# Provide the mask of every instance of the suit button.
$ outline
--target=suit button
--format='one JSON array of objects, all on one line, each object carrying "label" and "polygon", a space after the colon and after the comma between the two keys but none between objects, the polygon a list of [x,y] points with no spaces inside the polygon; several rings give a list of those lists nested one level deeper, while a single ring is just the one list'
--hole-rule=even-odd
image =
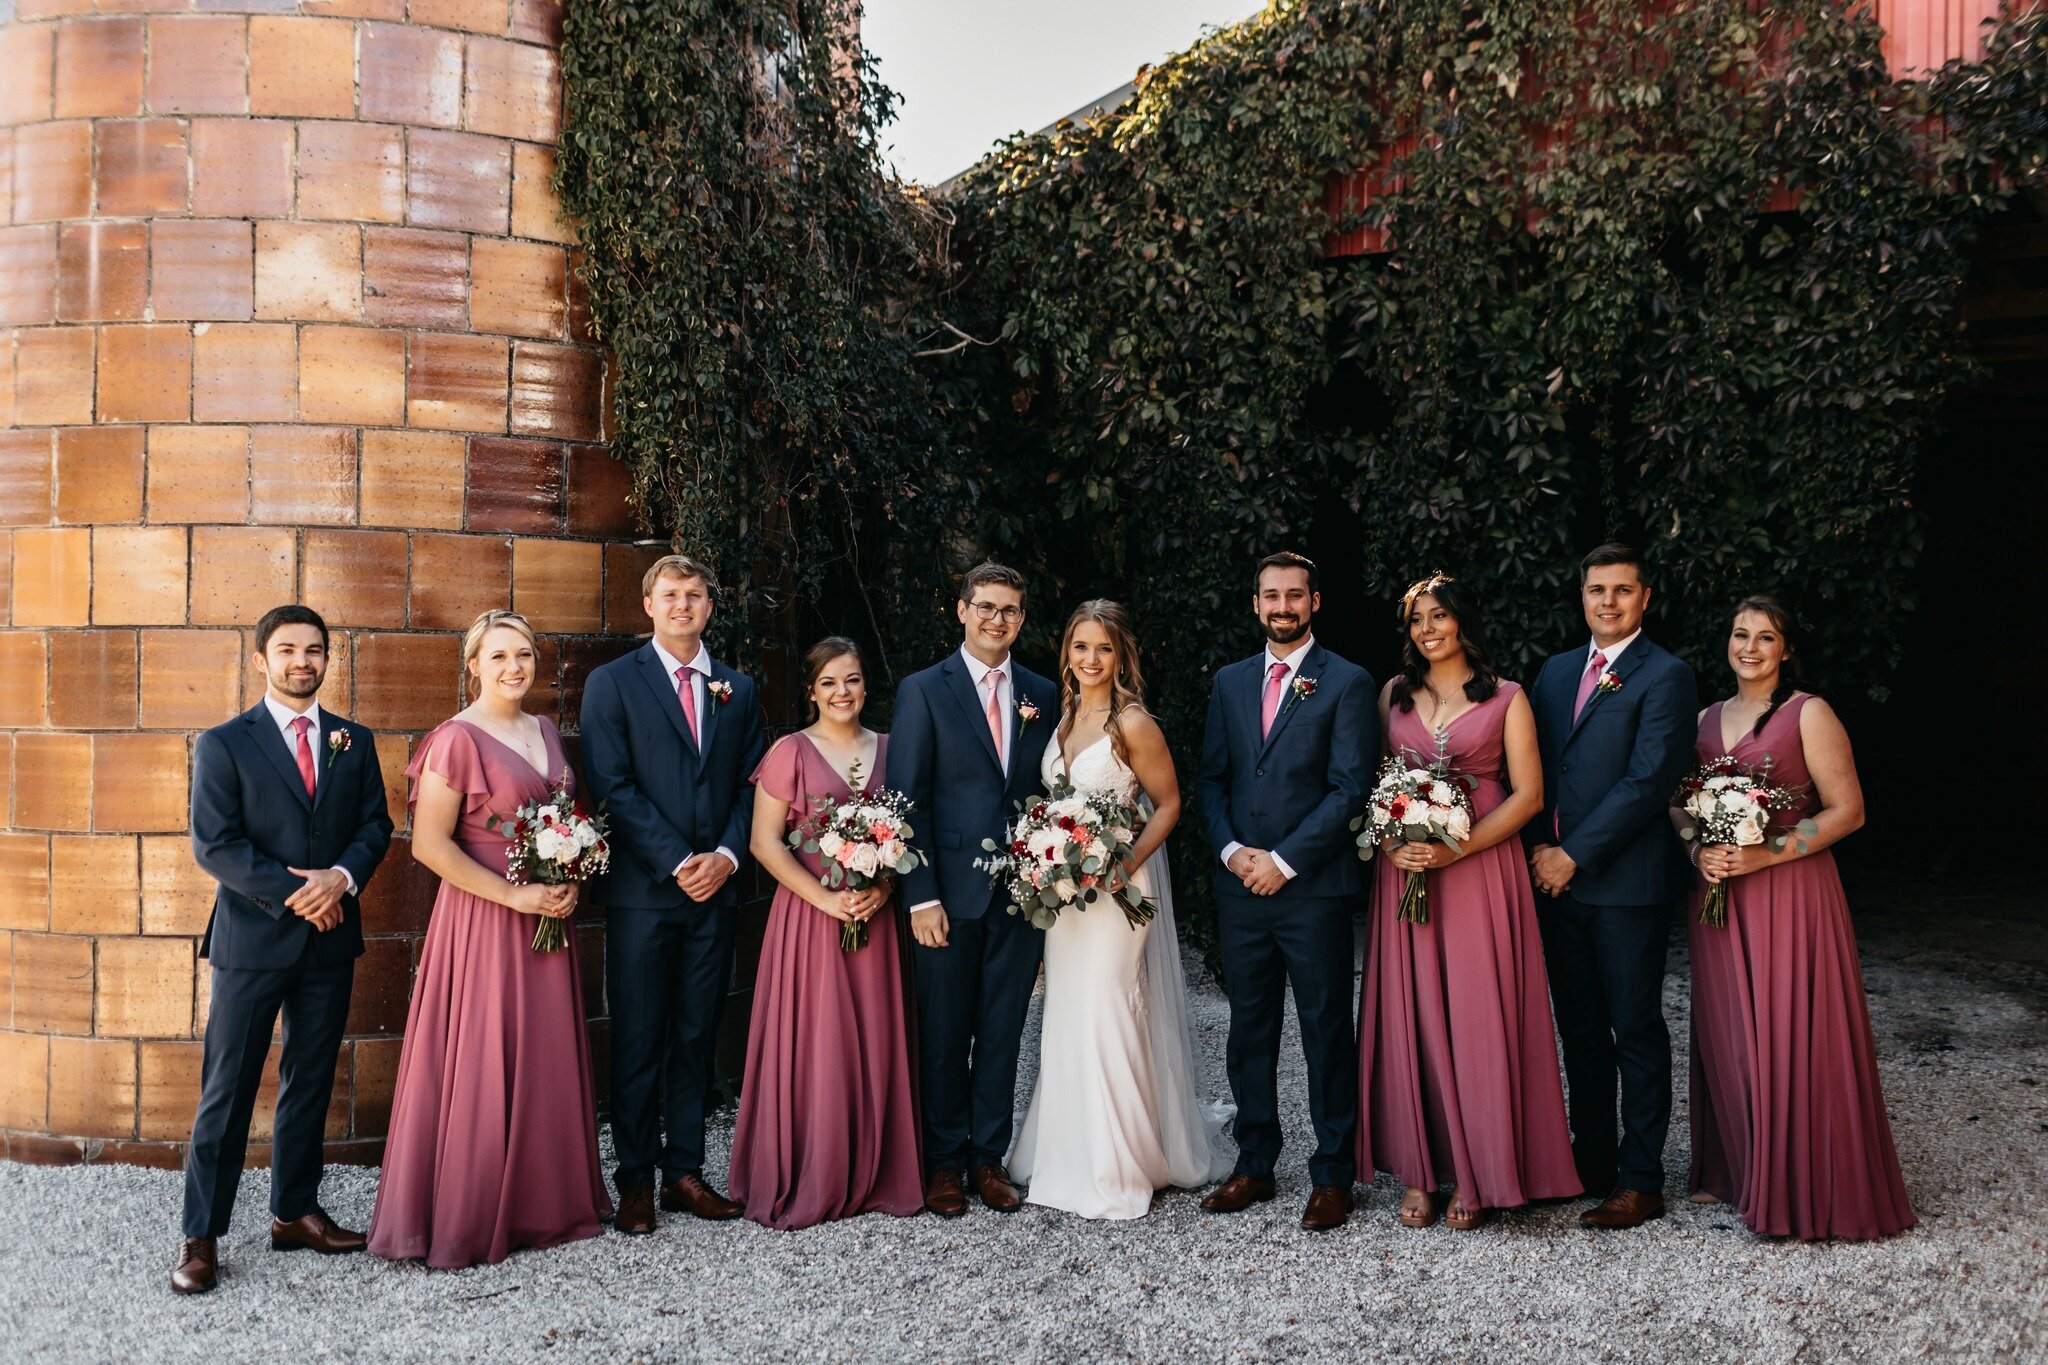
[{"label": "suit button", "polygon": [[1264,771],[1263,767],[1256,768],[1256,775],[1260,776],[1264,776]]},{"label": "suit button", "polygon": [[1253,818],[1258,818],[1261,813],[1256,810],[1252,810],[1249,815]]}]

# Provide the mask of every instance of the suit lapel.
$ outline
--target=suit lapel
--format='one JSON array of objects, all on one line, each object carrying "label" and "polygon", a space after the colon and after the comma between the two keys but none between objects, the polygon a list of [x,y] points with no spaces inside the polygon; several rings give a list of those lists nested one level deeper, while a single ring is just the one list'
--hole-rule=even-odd
[{"label": "suit lapel", "polygon": [[[706,676],[704,704],[699,720],[702,754],[708,754],[715,738],[717,720],[723,709],[723,703],[712,693],[709,683],[716,681],[729,681],[726,669],[714,659],[706,656],[711,668]],[[679,698],[677,710],[681,711]]]},{"label": "suit lapel", "polygon": [[[1625,685],[1628,678],[1641,666],[1647,656],[1648,640],[1640,639],[1623,654],[1619,661],[1603,671],[1603,675],[1611,672]],[[1596,688],[1584,708],[1573,721],[1567,741],[1576,735],[1585,722],[1609,694],[1607,690]],[[1590,655],[1582,656],[1579,675],[1572,680],[1572,693],[1567,705],[1576,700],[1577,687],[1582,679],[1586,660],[1590,659]]]},{"label": "suit lapel", "polygon": [[254,742],[300,805],[310,811],[313,804],[307,795],[295,756],[285,742],[282,733],[274,722],[266,705],[260,702],[243,716],[251,729]]},{"label": "suit lapel", "polygon": [[[1005,780],[1000,754],[996,750],[994,737],[989,728],[985,712],[980,705],[980,699],[966,668],[956,653],[941,667],[954,697],[965,713],[969,725],[990,761]],[[1013,675],[1013,699],[1017,692],[1017,683]]]},{"label": "suit lapel", "polygon": [[[1283,693],[1271,729],[1264,738],[1259,750],[1261,758],[1270,749],[1288,723],[1292,715],[1306,699],[1297,695],[1291,682]],[[1317,681],[1326,661],[1324,650],[1318,643],[1308,651],[1294,675],[1294,680]],[[1263,711],[1263,677],[1258,694],[1259,710]]]},{"label": "suit lapel", "polygon": [[1240,686],[1236,704],[1244,716],[1245,733],[1250,739],[1250,750],[1255,757],[1263,751],[1264,738],[1261,734],[1261,692],[1264,676],[1264,656],[1263,651],[1242,670],[1245,680]]},{"label": "suit lapel", "polygon": [[682,711],[678,689],[673,681],[665,672],[651,642],[642,648],[636,656],[637,674],[652,693],[658,709],[667,717],[685,747],[702,758]]},{"label": "suit lapel", "polygon": [[311,806],[317,813],[327,796],[334,769],[341,755],[329,748],[329,736],[343,729],[341,719],[323,707],[320,712],[320,731],[314,746],[314,761],[317,775],[315,795]]}]

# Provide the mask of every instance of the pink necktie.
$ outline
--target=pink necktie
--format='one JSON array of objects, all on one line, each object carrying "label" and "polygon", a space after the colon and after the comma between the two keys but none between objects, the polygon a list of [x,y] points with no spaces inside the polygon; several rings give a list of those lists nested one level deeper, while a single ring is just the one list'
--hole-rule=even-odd
[{"label": "pink necktie", "polygon": [[312,725],[311,717],[300,716],[291,723],[297,735],[296,756],[297,765],[309,799],[316,795],[316,772],[313,754],[309,739],[309,731]]},{"label": "pink necktie", "polygon": [[999,698],[1001,681],[1003,674],[1001,669],[993,669],[986,676],[988,688],[987,717],[999,762],[1003,759],[1005,743],[1005,724]]},{"label": "pink necktie", "polygon": [[682,708],[693,741],[702,744],[694,696],[694,688],[691,684],[689,667],[685,665],[677,667],[676,674],[678,693]]},{"label": "pink necktie", "polygon": [[1598,683],[1607,660],[1604,652],[1596,651],[1589,662],[1587,669],[1578,688],[1573,715],[1575,722],[1581,716],[1591,697],[1597,689]]},{"label": "pink necktie", "polygon": [[1278,711],[1283,691],[1283,685],[1287,672],[1287,665],[1281,662],[1273,662],[1269,668],[1269,677],[1264,693],[1262,709],[1262,739],[1269,736]]}]

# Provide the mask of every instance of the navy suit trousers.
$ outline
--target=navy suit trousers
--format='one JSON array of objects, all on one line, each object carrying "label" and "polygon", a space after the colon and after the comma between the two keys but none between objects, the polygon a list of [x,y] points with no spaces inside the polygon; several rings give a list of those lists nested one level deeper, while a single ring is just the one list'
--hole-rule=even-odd
[{"label": "navy suit trousers", "polygon": [[1044,946],[1044,932],[1006,911],[1004,899],[976,919],[950,918],[947,947],[915,946],[915,985],[919,1022],[919,1068],[926,1168],[968,1171],[981,1164],[1004,1162],[1011,1141],[1020,1042]]},{"label": "navy suit trousers", "polygon": [[705,1149],[704,1129],[714,1084],[714,1044],[733,965],[737,923],[736,906],[714,903],[675,910],[613,907],[608,911],[606,957],[607,994],[611,1013],[611,1112],[618,1188],[651,1183],[658,1164],[663,1182],[701,1172]]},{"label": "navy suit trousers", "polygon": [[352,992],[354,961],[320,962],[310,950],[294,966],[283,968],[213,967],[210,1006],[203,1050],[201,1095],[186,1160],[183,1229],[186,1237],[220,1237],[228,1230],[247,1147],[250,1123],[276,1021],[283,1014],[280,1078],[272,1135],[272,1213],[289,1222],[315,1208],[324,1160],[325,1123]]}]

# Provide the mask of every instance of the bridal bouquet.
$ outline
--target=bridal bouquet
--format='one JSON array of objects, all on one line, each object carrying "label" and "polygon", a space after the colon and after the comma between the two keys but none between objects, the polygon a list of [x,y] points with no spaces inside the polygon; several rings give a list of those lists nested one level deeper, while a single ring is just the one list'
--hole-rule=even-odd
[{"label": "bridal bouquet", "polygon": [[[908,819],[914,808],[904,795],[884,788],[865,793],[857,789],[850,799],[836,802],[829,796],[814,797],[811,812],[786,834],[791,849],[819,855],[823,866],[821,881],[831,889],[863,890],[894,876],[907,874],[924,861],[924,856],[909,845],[914,833]],[[841,930],[841,949],[849,953],[867,945],[867,922],[845,921]]]},{"label": "bridal bouquet", "polygon": [[[1680,784],[1677,801],[1693,823],[1679,829],[1681,837],[1699,847],[1715,844],[1749,847],[1765,844],[1771,814],[1795,805],[1803,789],[1773,785],[1769,758],[1754,766],[1726,756],[1697,766]],[[1726,880],[1709,884],[1701,909],[1700,922],[1712,927],[1725,927],[1728,884]],[[1818,828],[1811,819],[1801,819],[1790,836],[1782,834],[1770,840],[1773,849],[1783,849],[1789,837],[1798,839],[1801,852]]]},{"label": "bridal bouquet", "polygon": [[[1352,822],[1360,858],[1369,860],[1380,843],[1391,838],[1413,843],[1438,841],[1458,853],[1471,832],[1472,812],[1466,778],[1451,773],[1444,734],[1438,733],[1438,753],[1428,762],[1408,750],[1385,761],[1365,814]],[[1428,924],[1427,886],[1424,871],[1408,872],[1397,916],[1402,923]]]},{"label": "bridal bouquet", "polygon": [[1010,829],[1006,848],[986,838],[981,846],[993,856],[976,861],[998,882],[1007,882],[1011,902],[1007,912],[1022,916],[1040,930],[1049,929],[1063,909],[1084,909],[1106,896],[1118,903],[1133,929],[1150,922],[1157,910],[1130,882],[1117,883],[1111,872],[1130,856],[1140,819],[1137,810],[1106,791],[1079,792],[1062,776],[1048,797],[1022,806]]},{"label": "bridal bouquet", "polygon": [[[581,883],[604,872],[609,866],[608,824],[604,814],[586,815],[574,802],[567,789],[567,770],[546,799],[526,802],[509,817],[495,819],[493,827],[508,839],[506,879],[516,885]],[[568,932],[565,919],[542,916],[531,944],[534,952],[554,952],[566,945]]]}]

